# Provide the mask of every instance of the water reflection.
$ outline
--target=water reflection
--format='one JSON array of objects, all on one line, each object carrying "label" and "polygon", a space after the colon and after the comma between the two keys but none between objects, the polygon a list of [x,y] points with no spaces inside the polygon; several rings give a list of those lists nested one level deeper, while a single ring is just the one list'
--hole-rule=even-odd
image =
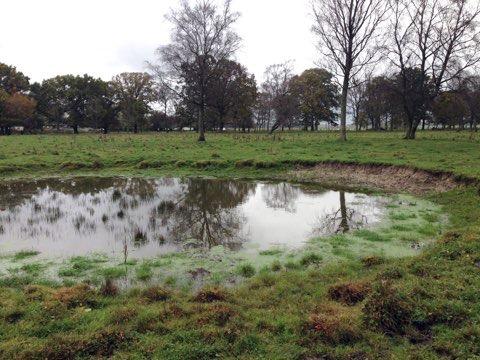
[{"label": "water reflection", "polygon": [[312,234],[323,235],[349,231],[378,221],[381,214],[381,202],[378,198],[357,194],[308,188],[286,183],[262,183],[245,181],[165,178],[161,179],[89,178],[81,178],[70,180],[51,180],[9,183],[0,186],[0,252],[13,252],[26,249],[35,249],[49,256],[66,256],[83,255],[97,252],[122,257],[126,262],[130,257],[142,258],[192,248],[208,250],[220,244],[234,250],[249,248],[265,249],[275,245],[294,247],[301,246]]},{"label": "water reflection", "polygon": [[365,209],[357,203],[356,206],[351,207],[347,205],[346,194],[344,191],[339,191],[339,207],[330,213],[325,213],[317,219],[317,223],[312,233],[317,236],[332,234],[346,233],[352,230],[357,230],[368,225],[368,217],[364,213],[368,213],[368,209]]}]

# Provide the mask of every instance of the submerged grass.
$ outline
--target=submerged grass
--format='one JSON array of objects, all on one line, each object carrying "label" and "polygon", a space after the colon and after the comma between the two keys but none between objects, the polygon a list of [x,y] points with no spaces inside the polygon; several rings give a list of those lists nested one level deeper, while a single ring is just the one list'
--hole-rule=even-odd
[{"label": "submerged grass", "polygon": [[[464,187],[444,193],[431,195],[427,198],[444,208],[449,218],[448,231],[440,235],[437,224],[442,215],[436,211],[428,211],[421,202],[407,211],[395,202],[388,209],[388,223],[378,228],[313,240],[307,247],[306,253],[290,256],[283,251],[261,252],[262,268],[240,285],[229,289],[210,285],[195,292],[165,286],[117,292],[109,286],[93,287],[87,284],[76,284],[70,287],[41,280],[30,273],[42,269],[34,254],[21,260],[10,259],[9,264],[21,270],[14,276],[0,277],[0,359],[130,358],[183,359],[440,359],[474,359],[480,357],[480,213],[478,189],[471,187]],[[363,161],[370,157],[395,164],[404,163],[440,170],[450,169],[460,175],[480,176],[478,140],[451,133],[427,133],[418,142],[401,142],[390,135],[355,135],[351,145],[337,145],[330,135],[296,135],[298,142],[287,137],[280,141],[267,138],[255,143],[246,137],[215,135],[207,146],[190,145],[199,155],[219,162],[263,157],[263,161],[320,153],[321,157],[342,160]],[[24,145],[13,148],[10,138],[2,138],[1,147],[8,150],[0,165],[24,169],[21,160],[52,168],[56,166],[48,163],[54,143],[70,148],[71,163],[93,163],[93,155],[106,167],[129,167],[133,158],[149,161],[149,151],[156,146],[153,158],[161,152],[167,162],[170,152],[177,153],[176,161],[193,162],[184,146],[191,140],[189,135],[165,140],[161,136],[115,137],[105,142],[90,136],[71,138],[31,137],[19,138]],[[61,265],[62,270],[75,272],[81,279],[91,272],[105,267],[105,275],[118,275],[117,269],[127,269],[147,280],[165,268],[154,262],[132,263],[124,266],[77,258]],[[423,253],[413,249],[405,258],[392,258],[387,251],[398,251],[390,246],[398,240],[414,244],[421,238],[425,245]],[[353,240],[360,250],[365,246],[379,251],[350,253],[346,245]],[[344,255],[335,261],[327,261],[322,249]],[[111,158],[109,146],[119,149],[118,164]],[[161,264],[184,263],[181,259],[162,259]],[[231,146],[237,150],[224,155],[223,146]],[[391,239],[385,248],[379,238]],[[237,170],[224,169],[225,173],[238,174]],[[262,172],[266,176],[277,170],[269,170]],[[12,158],[19,155],[18,165]],[[428,244],[430,238],[438,240]]]}]

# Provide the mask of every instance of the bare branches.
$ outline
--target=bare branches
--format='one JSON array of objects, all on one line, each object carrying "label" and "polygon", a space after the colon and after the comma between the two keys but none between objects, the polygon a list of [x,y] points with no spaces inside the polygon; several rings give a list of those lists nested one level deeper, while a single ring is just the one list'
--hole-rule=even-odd
[{"label": "bare branches", "polygon": [[182,0],[179,9],[172,9],[170,13],[166,18],[172,24],[171,43],[158,49],[158,63],[150,66],[161,83],[168,87],[178,96],[182,97],[182,90],[187,81],[192,81],[192,76],[185,77],[185,67],[188,66],[189,72],[195,74],[193,80],[200,96],[193,102],[199,111],[199,123],[200,141],[204,141],[203,126],[203,118],[205,110],[205,99],[206,87],[215,65],[231,58],[240,46],[241,39],[232,29],[233,24],[238,20],[239,14],[231,10],[231,0],[225,0],[223,8],[219,9],[212,0],[197,0],[193,6],[186,0]]},{"label": "bare branches", "polygon": [[[419,93],[425,94],[423,108],[427,108],[429,103],[437,96],[448,83],[461,77],[463,73],[480,62],[480,33],[477,22],[480,16],[480,4],[472,5],[473,1],[465,0],[391,0],[392,14],[391,27],[393,42],[390,48],[390,59],[392,64],[398,68],[400,75],[403,79],[403,94],[404,102],[408,103],[408,75],[417,70],[419,75],[418,79]],[[412,117],[407,113],[407,138],[414,138],[416,129],[421,119]],[[433,87],[434,91],[430,91],[429,87]]]},{"label": "bare branches", "polygon": [[313,31],[319,38],[319,49],[325,58],[326,66],[342,81],[341,120],[341,139],[346,141],[346,111],[348,92],[351,78],[357,76],[366,66],[376,63],[380,58],[380,50],[383,46],[382,36],[378,30],[385,18],[388,8],[384,0],[313,0],[313,10],[315,21]]}]

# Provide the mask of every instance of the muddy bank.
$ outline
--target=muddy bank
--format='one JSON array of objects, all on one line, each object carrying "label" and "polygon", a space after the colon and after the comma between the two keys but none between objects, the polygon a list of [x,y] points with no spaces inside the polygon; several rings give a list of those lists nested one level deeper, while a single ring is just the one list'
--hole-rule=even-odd
[{"label": "muddy bank", "polygon": [[334,184],[347,187],[367,188],[380,190],[390,192],[404,192],[419,195],[434,192],[443,192],[451,190],[460,186],[471,185],[478,185],[478,182],[473,180],[460,178],[452,174],[440,172],[432,172],[424,170],[406,167],[396,166],[381,165],[334,163],[322,163],[310,168],[301,168],[291,172],[290,175],[295,181],[307,181],[318,182],[326,184]]}]

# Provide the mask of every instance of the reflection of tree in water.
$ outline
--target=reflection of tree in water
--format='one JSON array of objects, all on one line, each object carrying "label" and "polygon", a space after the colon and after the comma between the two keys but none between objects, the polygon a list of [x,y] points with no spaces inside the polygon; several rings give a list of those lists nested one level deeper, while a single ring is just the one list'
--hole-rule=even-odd
[{"label": "reflection of tree in water", "polygon": [[287,183],[279,183],[277,184],[266,184],[262,189],[262,195],[263,199],[268,207],[275,209],[281,209],[286,211],[292,213],[296,212],[296,202],[301,192],[301,190]]},{"label": "reflection of tree in water", "polygon": [[257,186],[253,183],[229,181],[189,179],[184,181],[176,179],[76,178],[75,179],[6,183],[0,185],[0,229],[12,239],[20,238],[24,239],[53,238],[69,232],[77,241],[96,239],[102,233],[105,237],[100,240],[122,241],[124,255],[127,257],[129,250],[144,248],[155,242],[170,249],[175,244],[185,244],[190,241],[192,246],[207,247],[223,244],[232,247],[239,246],[242,242],[241,234],[245,223],[244,217],[237,208]]},{"label": "reflection of tree in water", "polygon": [[367,224],[368,220],[366,216],[360,213],[355,208],[349,208],[346,201],[345,191],[339,191],[339,209],[331,213],[327,214],[317,220],[317,224],[314,229],[313,233],[317,236],[332,234],[346,233],[352,230],[358,230]]},{"label": "reflection of tree in water", "polygon": [[191,246],[211,248],[220,245],[224,245],[230,248],[239,248],[243,241],[241,232],[245,221],[244,215],[237,210],[238,205],[244,202],[249,193],[256,188],[254,184],[243,182],[191,179],[186,181],[186,190],[176,202],[162,202],[156,209],[163,224],[167,224],[169,240],[185,244],[189,240],[193,240]]}]

